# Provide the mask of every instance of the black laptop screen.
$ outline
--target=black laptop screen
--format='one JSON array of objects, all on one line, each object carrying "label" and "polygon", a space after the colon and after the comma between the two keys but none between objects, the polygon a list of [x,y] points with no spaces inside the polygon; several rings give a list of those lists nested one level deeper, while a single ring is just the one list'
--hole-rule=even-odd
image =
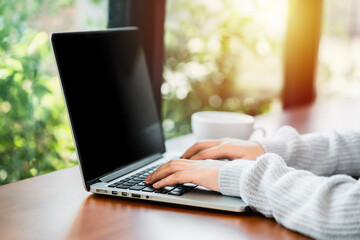
[{"label": "black laptop screen", "polygon": [[137,30],[125,30],[79,33],[60,33],[52,35],[52,42],[71,123],[85,182],[93,180],[109,172],[152,154],[164,152],[164,141],[145,61],[144,54],[140,45]]}]

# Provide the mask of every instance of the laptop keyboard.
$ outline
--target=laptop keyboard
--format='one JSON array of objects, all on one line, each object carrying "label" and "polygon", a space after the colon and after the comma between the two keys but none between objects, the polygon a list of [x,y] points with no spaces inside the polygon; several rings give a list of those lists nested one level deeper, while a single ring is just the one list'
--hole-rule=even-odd
[{"label": "laptop keyboard", "polygon": [[108,187],[112,188],[123,189],[127,189],[137,191],[148,192],[152,192],[160,194],[167,194],[171,195],[180,196],[188,192],[196,187],[197,185],[191,183],[177,184],[158,189],[153,188],[152,185],[149,185],[144,182],[147,176],[157,169],[160,165],[161,164],[154,166],[135,174],[131,176],[114,183],[108,186]]}]

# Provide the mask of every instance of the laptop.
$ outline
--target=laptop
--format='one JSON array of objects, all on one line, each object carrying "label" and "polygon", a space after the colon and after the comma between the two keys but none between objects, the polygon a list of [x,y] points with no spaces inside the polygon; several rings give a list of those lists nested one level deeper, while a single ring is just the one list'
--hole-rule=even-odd
[{"label": "laptop", "polygon": [[166,152],[161,122],[157,110],[143,50],[140,43],[139,30],[134,27],[98,31],[55,33],[51,34],[51,40],[69,120],[85,189],[95,194],[115,196],[121,198],[129,198],[177,204],[235,212],[243,212],[247,206],[240,198],[224,196],[203,187],[188,183],[169,186],[162,189],[155,189],[150,185],[146,185],[144,181],[147,176],[157,168],[171,159],[177,159],[182,154]]}]

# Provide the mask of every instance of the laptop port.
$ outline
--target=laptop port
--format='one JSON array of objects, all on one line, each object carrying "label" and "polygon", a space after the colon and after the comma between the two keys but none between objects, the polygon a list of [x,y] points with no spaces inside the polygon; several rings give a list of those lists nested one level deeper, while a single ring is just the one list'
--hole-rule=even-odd
[{"label": "laptop port", "polygon": [[125,192],[122,192],[121,194],[122,196],[126,196],[129,195]]},{"label": "laptop port", "polygon": [[132,194],[132,197],[136,198],[140,198],[142,196],[139,194]]},{"label": "laptop port", "polygon": [[100,189],[96,189],[96,193],[98,193],[107,194],[107,190]]},{"label": "laptop port", "polygon": [[112,195],[117,195],[117,191],[112,191]]}]

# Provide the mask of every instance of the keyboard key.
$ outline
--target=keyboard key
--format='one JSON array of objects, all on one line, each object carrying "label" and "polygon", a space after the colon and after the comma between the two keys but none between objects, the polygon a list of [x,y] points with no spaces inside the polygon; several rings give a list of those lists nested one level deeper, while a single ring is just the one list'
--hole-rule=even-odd
[{"label": "keyboard key", "polygon": [[172,186],[166,186],[166,187],[160,189],[156,189],[155,192],[156,193],[160,193],[165,194],[169,192],[175,188]]},{"label": "keyboard key", "polygon": [[145,186],[141,186],[137,185],[135,186],[133,186],[128,189],[133,190],[143,190],[141,189],[145,188]]},{"label": "keyboard key", "polygon": [[160,166],[161,165],[157,165],[152,167],[151,167],[144,170],[124,179],[119,180],[119,181],[113,184],[109,185],[109,187],[114,187],[122,189],[127,189],[129,188],[133,190],[142,190],[139,188],[146,188],[142,191],[153,192],[155,189],[151,186],[147,185],[144,181],[147,177],[150,174]]},{"label": "keyboard key", "polygon": [[171,186],[167,186],[161,189],[165,192],[169,192],[175,188],[176,187]]},{"label": "keyboard key", "polygon": [[146,179],[147,178],[141,177],[136,177],[132,180],[137,181],[142,181]]},{"label": "keyboard key", "polygon": [[156,193],[165,194],[169,191],[165,191],[162,189],[157,189],[154,191]]},{"label": "keyboard key", "polygon": [[194,189],[194,187],[180,186],[178,187],[174,190],[179,190],[184,192],[182,193],[186,193],[193,189]]},{"label": "keyboard key", "polygon": [[147,186],[147,187],[142,190],[142,191],[147,192],[152,192],[156,190],[151,186]]},{"label": "keyboard key", "polygon": [[137,180],[130,180],[125,183],[127,183],[135,185],[136,184],[142,181],[140,180],[135,181]]},{"label": "keyboard key", "polygon": [[167,194],[178,196],[182,196],[180,195],[184,194],[184,192],[180,190],[175,189],[171,191]]},{"label": "keyboard key", "polygon": [[194,188],[198,186],[192,183],[184,183],[183,186],[190,187]]},{"label": "keyboard key", "polygon": [[136,184],[130,181],[126,181],[128,182],[124,182],[120,184],[117,185],[127,185],[132,186]]},{"label": "keyboard key", "polygon": [[130,187],[131,186],[135,185],[137,183],[131,183],[125,182],[121,184],[118,185],[122,185]]}]

